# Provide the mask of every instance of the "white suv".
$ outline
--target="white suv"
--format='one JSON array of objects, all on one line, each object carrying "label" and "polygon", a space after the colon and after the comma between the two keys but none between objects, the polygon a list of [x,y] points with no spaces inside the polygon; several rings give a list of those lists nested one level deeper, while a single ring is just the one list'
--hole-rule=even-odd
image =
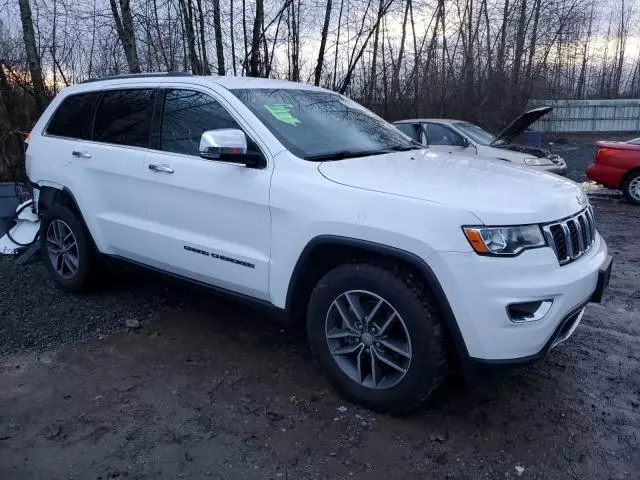
[{"label": "white suv", "polygon": [[54,280],[65,291],[80,291],[92,284],[100,259],[115,257],[181,277],[264,305],[287,314],[287,320],[304,325],[312,348],[328,375],[348,397],[371,408],[400,413],[419,405],[441,382],[453,366],[486,363],[518,363],[541,357],[575,330],[587,302],[600,300],[612,264],[604,241],[595,230],[593,213],[585,196],[573,182],[498,161],[481,161],[457,155],[438,155],[414,143],[392,126],[347,98],[319,88],[276,80],[165,74],[116,77],[68,87],[58,95],[34,127],[27,152],[27,169],[41,221],[40,239],[44,262]]}]

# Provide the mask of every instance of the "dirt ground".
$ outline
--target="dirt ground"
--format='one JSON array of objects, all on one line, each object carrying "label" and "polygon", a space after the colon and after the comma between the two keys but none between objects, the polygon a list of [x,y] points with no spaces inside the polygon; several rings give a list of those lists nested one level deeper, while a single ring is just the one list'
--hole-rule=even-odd
[{"label": "dirt ground", "polygon": [[[17,268],[13,260],[0,260],[0,479],[136,479],[217,478],[222,479],[419,478],[638,479],[640,467],[640,209],[617,200],[594,200],[598,225],[616,259],[610,287],[602,305],[590,305],[574,336],[549,354],[546,360],[524,369],[451,382],[423,409],[400,419],[372,413],[341,400],[318,369],[302,339],[269,318],[262,312],[139,272],[123,272],[104,293],[79,297],[56,292],[39,263]],[[141,321],[141,328],[124,328],[125,321]]]}]

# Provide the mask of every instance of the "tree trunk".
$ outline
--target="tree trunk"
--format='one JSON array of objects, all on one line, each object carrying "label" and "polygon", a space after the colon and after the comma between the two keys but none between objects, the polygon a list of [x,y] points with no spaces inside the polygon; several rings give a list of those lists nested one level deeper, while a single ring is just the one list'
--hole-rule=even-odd
[{"label": "tree trunk", "polygon": [[592,5],[590,14],[586,40],[583,45],[582,58],[580,73],[578,79],[576,91],[576,97],[580,99],[584,98],[584,89],[586,81],[586,72],[588,60],[588,49],[591,39],[593,18],[594,10],[594,6]]},{"label": "tree trunk", "polygon": [[[225,75],[225,64],[223,47],[222,38],[221,23],[220,18],[220,0],[213,0],[213,8],[214,30],[216,48],[217,60],[217,69],[218,75]],[[232,17],[231,23],[233,23],[233,19]]]},{"label": "tree trunk", "polygon": [[[242,0],[242,22],[243,30],[244,50],[242,70],[243,73],[248,73],[248,68],[247,61],[249,57],[248,44],[247,36],[246,5],[246,0]],[[233,24],[233,18],[232,21]]]},{"label": "tree trunk", "polygon": [[[115,0],[110,0],[111,9],[119,38],[124,50],[127,61],[128,67],[130,73],[137,73],[141,72],[137,51],[132,12],[131,12],[129,0],[119,0],[120,12],[118,10],[118,6]],[[27,0],[20,0],[21,2]]]},{"label": "tree trunk", "polygon": [[231,16],[230,27],[231,47],[232,63],[233,72],[234,76],[237,75],[236,63],[235,40],[234,35],[235,37],[234,28],[234,7],[233,0],[230,0],[230,12]]},{"label": "tree trunk", "polygon": [[264,15],[263,20],[261,28],[262,33],[261,34],[262,45],[263,51],[263,69],[265,78],[269,78],[270,73],[271,69],[268,45],[266,34],[266,29],[264,23]]},{"label": "tree trunk", "polygon": [[332,89],[335,90],[337,86],[336,84],[337,72],[337,66],[339,47],[342,18],[343,9],[344,5],[344,0],[341,0],[338,21],[336,39],[333,72]]},{"label": "tree trunk", "polygon": [[404,55],[407,24],[409,11],[411,7],[411,0],[406,0],[406,5],[403,20],[402,27],[401,40],[399,49],[398,58],[393,72],[392,87],[392,98],[397,99],[400,94],[400,86],[399,77]]},{"label": "tree trunk", "polygon": [[263,0],[256,0],[256,10],[253,28],[250,59],[250,76],[256,77],[260,76],[261,71],[260,66],[260,42],[261,30],[263,22],[264,12],[264,5]]},{"label": "tree trunk", "polygon": [[299,47],[300,43],[300,2],[293,0],[290,7],[291,13],[291,80],[296,82],[300,81]]},{"label": "tree trunk", "polygon": [[155,26],[156,33],[158,40],[159,46],[164,64],[164,68],[171,71],[171,66],[169,62],[162,38],[158,13],[157,0],[153,0],[154,28]]},{"label": "tree trunk", "polygon": [[[508,21],[509,11],[509,0],[505,0],[503,11],[502,22],[500,33],[500,41],[498,49],[497,60],[497,68],[502,74],[506,70],[505,67],[506,41],[506,34]],[[501,81],[504,79],[500,79]]]},{"label": "tree trunk", "polygon": [[520,81],[520,76],[522,68],[521,62],[524,52],[524,48],[526,29],[526,14],[527,0],[521,0],[520,11],[515,41],[514,60],[512,71],[512,82],[514,93],[518,89]]},{"label": "tree trunk", "polygon": [[272,45],[268,63],[266,75],[268,78],[271,72],[271,69],[273,62],[275,47],[278,41],[278,37],[281,23],[282,19],[282,11],[278,17],[276,29]]},{"label": "tree trunk", "polygon": [[320,80],[324,61],[324,56],[329,25],[330,21],[332,5],[332,0],[327,0],[325,15],[321,36],[321,40],[319,50],[318,57],[314,74],[314,85],[317,86],[320,84]]},{"label": "tree trunk", "polygon": [[184,19],[185,32],[189,57],[192,73],[197,75],[202,73],[202,69],[200,63],[197,53],[195,42],[195,33],[193,25],[193,8],[191,0],[179,0],[182,11],[182,15]]},{"label": "tree trunk", "polygon": [[531,91],[532,86],[532,82],[531,75],[533,63],[533,59],[535,55],[537,39],[538,24],[539,22],[541,6],[541,0],[534,0],[534,20],[530,42],[528,56],[525,78],[525,82],[529,85],[528,90]]},{"label": "tree trunk", "polygon": [[440,114],[443,118],[447,116],[446,113],[447,80],[446,75],[446,66],[447,44],[446,39],[445,16],[446,12],[445,7],[445,0],[439,0],[440,8],[440,13],[442,37],[441,65],[442,69],[441,86],[442,84]]},{"label": "tree trunk", "polygon": [[33,86],[33,93],[37,109],[39,113],[43,111],[47,100],[42,73],[40,58],[37,51],[31,10],[29,0],[18,0],[20,9],[21,20],[23,31],[23,37],[29,70]]},{"label": "tree trunk", "polygon": [[[204,17],[202,7],[202,0],[196,0],[198,15],[200,35],[200,45],[202,54],[201,73],[205,75],[211,75],[211,72],[206,51],[205,32]],[[214,14],[214,30],[215,28],[215,12]],[[217,46],[217,36],[216,38],[216,48]],[[215,2],[214,4],[214,13],[215,11]]]},{"label": "tree trunk", "polygon": [[379,38],[380,26],[384,4],[384,0],[380,0],[379,5],[378,14],[378,19],[375,26],[374,41],[372,59],[371,71],[368,88],[366,99],[366,104],[371,104],[374,90],[377,79],[377,57],[379,45]]}]

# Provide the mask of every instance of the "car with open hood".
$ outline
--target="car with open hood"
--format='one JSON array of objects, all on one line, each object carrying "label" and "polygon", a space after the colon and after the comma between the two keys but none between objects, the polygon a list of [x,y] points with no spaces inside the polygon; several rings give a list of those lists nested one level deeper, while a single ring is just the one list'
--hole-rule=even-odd
[{"label": "car with open hood", "polygon": [[558,155],[544,148],[514,143],[515,139],[519,136],[534,122],[551,111],[553,107],[541,107],[526,112],[515,119],[497,135],[491,134],[478,125],[464,121],[449,119],[414,119],[397,121],[393,125],[414,140],[429,147],[435,151],[446,153],[462,153],[466,155],[497,159],[534,168],[540,170],[563,175],[567,170],[566,162]]},{"label": "car with open hood", "polygon": [[101,278],[100,264],[111,257],[147,267],[259,305],[307,332],[309,345],[327,374],[347,398],[376,410],[399,414],[419,405],[460,365],[524,363],[541,358],[574,332],[588,303],[601,300],[612,266],[604,239],[598,234],[591,205],[579,186],[569,180],[496,160],[444,154],[417,144],[381,118],[346,97],[318,87],[270,79],[168,74],[145,74],[104,79],[67,87],[53,100],[35,126],[26,152],[28,176],[34,189],[35,213],[39,216],[41,257],[52,279],[63,291],[81,292]]}]

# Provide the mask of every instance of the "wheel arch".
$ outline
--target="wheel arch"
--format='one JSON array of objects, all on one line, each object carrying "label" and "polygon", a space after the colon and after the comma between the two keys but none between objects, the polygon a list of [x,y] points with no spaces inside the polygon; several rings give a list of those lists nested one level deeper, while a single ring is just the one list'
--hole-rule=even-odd
[{"label": "wheel arch", "polygon": [[628,170],[621,178],[619,188],[622,189],[624,188],[632,175],[636,173],[640,173],[640,166],[636,166]]},{"label": "wheel arch", "polygon": [[379,260],[400,263],[413,271],[426,285],[433,295],[444,322],[444,326],[458,353],[461,358],[468,358],[468,351],[449,302],[436,275],[431,268],[423,259],[412,253],[395,247],[359,239],[330,235],[321,235],[310,240],[302,251],[294,268],[287,291],[286,300],[286,310],[289,314],[291,322],[297,326],[303,325],[308,301],[315,285],[327,272],[341,264],[361,260]]},{"label": "wheel arch", "polygon": [[33,184],[33,188],[39,191],[37,202],[37,208],[38,214],[42,214],[46,210],[55,204],[60,204],[66,207],[76,214],[86,230],[92,245],[97,252],[97,246],[92,233],[84,217],[77,201],[73,193],[68,187],[48,184]]}]

